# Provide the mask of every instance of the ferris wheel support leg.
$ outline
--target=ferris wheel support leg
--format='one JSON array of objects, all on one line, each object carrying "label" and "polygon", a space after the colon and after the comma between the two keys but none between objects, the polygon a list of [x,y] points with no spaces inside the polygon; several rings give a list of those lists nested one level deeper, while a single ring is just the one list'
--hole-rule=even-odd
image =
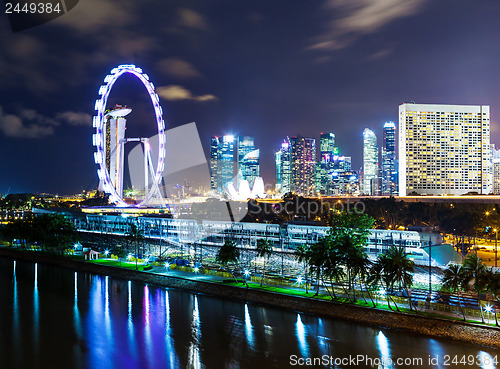
[{"label": "ferris wheel support leg", "polygon": [[148,190],[149,186],[148,181],[148,161],[149,151],[148,146],[149,146],[145,141],[144,148],[144,178],[145,182],[144,183],[145,195],[145,199],[149,198],[148,197]]}]

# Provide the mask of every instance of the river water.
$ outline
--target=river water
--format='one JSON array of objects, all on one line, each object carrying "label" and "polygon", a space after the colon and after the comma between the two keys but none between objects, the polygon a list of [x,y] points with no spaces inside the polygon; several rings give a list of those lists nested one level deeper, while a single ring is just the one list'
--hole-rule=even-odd
[{"label": "river water", "polygon": [[373,328],[361,325],[262,306],[225,300],[220,298],[80,272],[0,257],[0,368],[110,368],[286,368],[290,367],[377,368],[496,368],[495,359],[500,357],[499,350],[433,339],[386,329]]}]

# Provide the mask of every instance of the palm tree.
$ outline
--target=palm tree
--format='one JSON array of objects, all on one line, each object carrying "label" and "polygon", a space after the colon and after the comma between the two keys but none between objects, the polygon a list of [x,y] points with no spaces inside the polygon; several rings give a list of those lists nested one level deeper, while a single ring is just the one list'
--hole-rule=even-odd
[{"label": "palm tree", "polygon": [[[464,269],[461,265],[457,264],[450,264],[444,271],[444,276],[442,280],[442,288],[450,291],[455,292],[465,288],[466,282],[467,277]],[[466,320],[464,309],[460,300],[460,295],[457,295],[459,304],[464,320]]]},{"label": "palm tree", "polygon": [[485,271],[486,267],[482,262],[480,258],[475,254],[470,254],[463,260],[463,268],[465,273],[467,285],[469,285],[472,281],[472,286],[474,290],[478,295],[484,288],[484,284],[481,278],[482,273]]},{"label": "palm tree", "polygon": [[411,311],[413,309],[413,305],[409,289],[413,282],[413,275],[415,267],[414,261],[409,259],[405,251],[404,247],[400,247],[392,245],[389,249],[386,255],[388,259],[388,267],[390,268],[390,272],[394,275],[394,282],[402,283],[405,290],[406,290],[409,301],[409,306]]},{"label": "palm tree", "polygon": [[330,246],[330,239],[327,237],[321,237],[317,242],[309,246],[306,251],[306,256],[310,270],[316,274],[317,289],[315,295],[316,296],[319,294],[320,282],[323,276],[323,269],[328,259],[328,250]]},{"label": "palm tree", "polygon": [[136,253],[136,258],[135,256],[136,264],[136,270],[138,270],[138,243],[139,241],[144,239],[143,230],[139,228],[138,228],[136,224],[132,223],[131,225],[130,223],[130,228],[126,235],[135,245]]},{"label": "palm tree", "polygon": [[324,268],[324,274],[330,281],[332,293],[329,292],[332,299],[336,298],[334,287],[334,282],[340,284],[346,295],[350,302],[351,301],[350,297],[347,291],[344,287],[341,281],[345,278],[344,268],[342,264],[342,259],[336,249],[329,249],[328,252],[328,256],[325,263]]},{"label": "palm tree", "polygon": [[470,254],[463,260],[463,267],[467,276],[467,284],[470,284],[472,282],[473,289],[477,294],[478,298],[478,302],[480,309],[482,321],[484,323],[483,309],[481,304],[479,300],[479,294],[485,287],[484,279],[482,277],[486,269],[486,267],[482,262],[480,258],[475,254]]},{"label": "palm tree", "polygon": [[464,268],[458,264],[450,264],[444,271],[444,276],[442,280],[442,284],[443,288],[454,292],[463,288],[466,283],[465,282],[466,277]]},{"label": "palm tree", "polygon": [[396,275],[392,267],[391,259],[385,254],[379,254],[376,262],[372,266],[369,272],[367,282],[372,288],[376,288],[379,284],[383,284],[385,287],[385,294],[388,305],[388,307],[392,310],[390,303],[390,299],[395,306],[397,311],[399,311],[399,309],[395,301],[394,301],[388,291],[393,289],[393,286],[396,281]]},{"label": "palm tree", "polygon": [[[231,263],[237,264],[240,256],[240,251],[237,246],[235,241],[231,240],[226,240],[223,245],[219,250],[216,256],[216,261],[222,266],[227,268],[227,265]],[[239,283],[234,273],[234,270],[231,270],[231,273],[237,284]],[[248,285],[245,279],[243,279],[247,287],[248,289]]]},{"label": "palm tree", "polygon": [[260,285],[262,288],[264,277],[265,277],[266,261],[272,254],[272,249],[270,241],[266,239],[258,239],[257,242],[256,247],[257,255],[260,257],[264,258],[264,262],[262,270],[262,276]]},{"label": "palm tree", "polygon": [[[355,277],[359,276],[360,285],[366,287],[366,279],[368,274],[368,270],[370,269],[372,263],[369,259],[365,249],[360,247],[356,247],[351,255],[350,254],[351,259],[351,263],[353,270],[353,274]],[[368,288],[366,288],[369,297],[373,305],[375,306],[375,304]],[[364,300],[366,301],[364,294],[362,294]]]}]

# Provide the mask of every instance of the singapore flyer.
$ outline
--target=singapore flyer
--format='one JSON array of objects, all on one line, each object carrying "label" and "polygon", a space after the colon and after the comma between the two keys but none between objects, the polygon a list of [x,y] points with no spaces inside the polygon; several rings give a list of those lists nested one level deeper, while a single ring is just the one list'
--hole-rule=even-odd
[{"label": "singapore flyer", "polygon": [[[144,198],[135,206],[142,207],[153,205],[154,201],[163,203],[159,187],[165,163],[166,148],[165,125],[163,118],[163,111],[160,105],[158,96],[155,92],[154,86],[147,74],[143,73],[142,69],[128,63],[112,69],[109,75],[105,76],[104,83],[99,89],[99,97],[95,103],[96,114],[93,118],[93,126],[95,130],[93,137],[93,144],[96,148],[94,155],[95,163],[99,165],[97,172],[100,181],[99,185],[100,189],[109,194],[110,201],[119,206],[129,206],[123,196],[124,156],[124,145],[128,142],[139,142],[143,145],[144,159]],[[107,108],[108,97],[116,81],[125,74],[130,74],[136,77],[145,87],[149,95],[154,111],[158,137],[159,141],[156,166],[153,162],[149,138],[141,137],[125,137],[126,117],[132,110],[125,106],[118,105],[112,108]]]}]

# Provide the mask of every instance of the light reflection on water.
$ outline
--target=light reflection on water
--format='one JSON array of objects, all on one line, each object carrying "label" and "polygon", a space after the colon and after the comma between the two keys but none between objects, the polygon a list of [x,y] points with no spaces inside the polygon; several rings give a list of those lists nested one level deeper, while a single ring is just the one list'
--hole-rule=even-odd
[{"label": "light reflection on water", "polygon": [[[422,368],[430,368],[427,362],[429,356],[458,355],[480,355],[484,358],[491,358],[490,363],[470,367],[494,369],[493,360],[498,351],[484,348],[415,336],[389,330],[383,330],[256,305],[225,300],[209,296],[105,277],[29,263],[0,258],[0,352],[2,359],[2,368],[104,368],[266,368],[290,366],[290,356],[319,358],[326,354],[338,359],[360,354],[373,358],[421,357],[425,360]],[[370,368],[361,363],[358,368]],[[395,365],[386,368],[399,368]]]},{"label": "light reflection on water", "polygon": [[248,304],[245,304],[245,332],[246,338],[248,345],[251,350],[254,350],[254,336],[253,329],[249,312]]},{"label": "light reflection on water", "polygon": [[300,314],[297,314],[296,331],[296,336],[298,340],[298,344],[302,357],[309,357],[309,352],[308,345],[306,341],[306,329],[301,319]]},{"label": "light reflection on water", "polygon": [[380,355],[381,360],[382,358],[382,368],[385,369],[390,369],[394,367],[391,363],[391,354],[388,340],[384,333],[381,330],[376,337],[377,341],[377,345]]}]

